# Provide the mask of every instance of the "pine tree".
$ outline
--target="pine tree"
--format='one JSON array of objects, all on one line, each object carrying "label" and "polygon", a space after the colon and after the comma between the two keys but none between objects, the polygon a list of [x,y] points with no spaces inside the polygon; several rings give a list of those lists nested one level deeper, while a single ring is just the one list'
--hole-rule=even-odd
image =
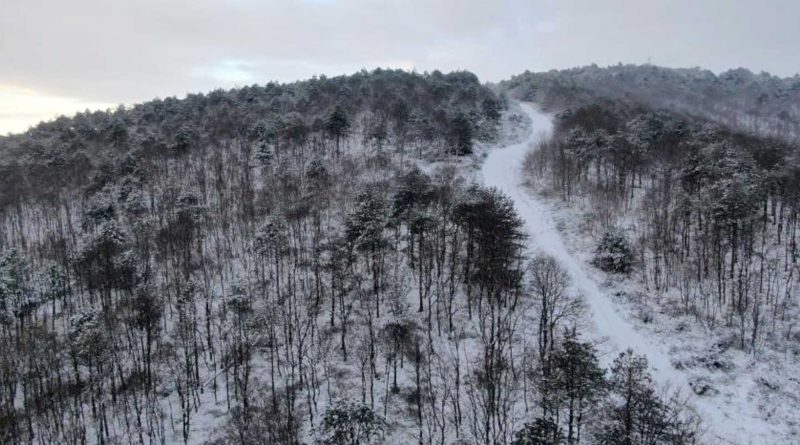
[{"label": "pine tree", "polygon": [[618,356],[613,363],[609,380],[609,388],[613,395],[609,402],[608,419],[596,438],[602,445],[654,445],[667,443],[669,424],[667,420],[668,407],[657,397],[648,366],[647,359],[643,356],[636,355],[629,349]]},{"label": "pine tree", "polygon": [[473,139],[473,129],[472,124],[467,116],[463,112],[458,112],[451,120],[449,124],[449,144],[451,153],[460,156],[465,156],[471,154],[473,150],[472,137]]},{"label": "pine tree", "polygon": [[564,439],[562,431],[556,423],[548,419],[537,418],[533,422],[527,423],[516,433],[511,445],[560,445],[564,443]]},{"label": "pine tree", "polygon": [[617,229],[611,229],[604,233],[595,251],[593,262],[596,266],[606,271],[617,273],[629,273],[633,265],[633,250],[630,243],[622,232]]},{"label": "pine tree", "polygon": [[604,376],[604,371],[599,365],[595,350],[591,343],[579,341],[575,330],[566,331],[561,347],[551,356],[549,360],[554,372],[552,380],[555,392],[559,393],[558,399],[562,401],[560,410],[565,411],[565,416],[560,417],[566,421],[566,443],[570,445],[580,443],[581,431],[585,416],[597,403],[604,394],[606,384]]},{"label": "pine tree", "polygon": [[367,445],[378,442],[386,430],[386,423],[384,419],[375,413],[368,406],[345,400],[341,400],[329,408],[325,413],[319,426],[317,443],[321,445]]},{"label": "pine tree", "polygon": [[346,138],[351,125],[345,110],[341,105],[337,105],[328,117],[326,124],[326,130],[330,136],[334,138],[335,142],[336,153],[340,153],[340,141],[344,138]]}]

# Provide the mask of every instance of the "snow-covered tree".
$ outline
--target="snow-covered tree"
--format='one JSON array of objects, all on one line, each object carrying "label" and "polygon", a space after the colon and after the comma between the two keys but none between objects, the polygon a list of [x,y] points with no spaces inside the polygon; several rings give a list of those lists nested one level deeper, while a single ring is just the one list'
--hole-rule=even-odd
[{"label": "snow-covered tree", "polygon": [[347,400],[340,400],[328,408],[323,417],[319,427],[317,443],[321,445],[367,445],[380,442],[386,429],[386,422],[382,417],[372,411],[368,406]]},{"label": "snow-covered tree", "polygon": [[617,229],[611,229],[603,234],[596,248],[593,261],[596,266],[607,271],[617,273],[629,273],[633,265],[633,250],[627,238],[624,233]]}]

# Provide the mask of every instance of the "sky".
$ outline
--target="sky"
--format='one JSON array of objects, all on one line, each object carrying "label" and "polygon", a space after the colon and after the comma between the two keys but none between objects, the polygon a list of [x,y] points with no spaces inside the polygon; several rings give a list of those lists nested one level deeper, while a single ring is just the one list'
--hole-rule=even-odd
[{"label": "sky", "polygon": [[330,76],[383,66],[422,71],[468,69],[485,81],[498,81],[527,70],[540,71],[593,64],[646,63],[674,67],[703,67],[717,72],[742,67],[788,77],[800,72],[800,25],[800,0],[241,0],[0,0],[0,134],[21,131],[40,121],[89,109],[104,109],[162,97],[275,81],[286,82],[323,74]]}]

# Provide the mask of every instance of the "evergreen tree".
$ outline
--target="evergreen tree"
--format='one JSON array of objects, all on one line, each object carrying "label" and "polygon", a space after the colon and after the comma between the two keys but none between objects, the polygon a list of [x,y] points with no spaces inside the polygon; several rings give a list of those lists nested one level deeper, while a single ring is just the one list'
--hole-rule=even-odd
[{"label": "evergreen tree", "polygon": [[554,370],[552,382],[555,391],[562,402],[560,408],[566,415],[560,416],[566,423],[566,443],[570,445],[580,443],[582,427],[584,423],[585,415],[593,409],[604,394],[606,384],[603,370],[599,365],[594,347],[590,343],[578,341],[576,331],[567,331],[560,348],[549,358],[550,364]]},{"label": "evergreen tree", "polygon": [[22,315],[22,311],[25,310],[26,303],[32,296],[27,288],[26,269],[26,265],[23,257],[14,248],[0,253],[0,325],[10,325]]},{"label": "evergreen tree", "polygon": [[593,261],[596,266],[606,271],[617,273],[629,273],[633,264],[633,250],[630,243],[622,232],[617,229],[611,229],[604,233],[595,251],[595,255]]},{"label": "evergreen tree", "polygon": [[383,418],[372,411],[368,406],[345,400],[342,400],[330,407],[324,414],[320,425],[317,443],[321,445],[367,445],[378,442],[385,432],[386,424]]},{"label": "evergreen tree", "polygon": [[351,125],[345,110],[341,105],[337,105],[328,117],[326,124],[326,130],[331,137],[335,139],[335,146],[337,155],[340,151],[340,141],[344,138],[346,138]]},{"label": "evergreen tree", "polygon": [[618,356],[613,363],[609,380],[611,395],[606,413],[607,417],[595,437],[598,443],[605,445],[682,445],[695,443],[697,436],[696,431],[697,423],[696,416],[691,413],[683,413],[680,406],[673,401],[664,401],[658,395],[649,372],[647,358],[636,355],[629,349]]},{"label": "evergreen tree", "polygon": [[459,156],[463,156],[471,154],[473,150],[473,145],[472,141],[473,135],[473,129],[472,124],[467,116],[463,113],[459,112],[450,120],[449,127],[449,144],[451,153]]},{"label": "evergreen tree", "polygon": [[536,418],[533,422],[527,423],[516,433],[511,445],[560,445],[564,443],[564,437],[558,425],[554,421],[540,418]]}]

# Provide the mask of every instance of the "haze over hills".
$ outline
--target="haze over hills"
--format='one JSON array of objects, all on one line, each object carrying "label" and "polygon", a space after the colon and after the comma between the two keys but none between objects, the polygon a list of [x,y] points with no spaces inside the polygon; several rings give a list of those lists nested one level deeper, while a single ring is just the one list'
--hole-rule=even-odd
[{"label": "haze over hills", "polygon": [[0,140],[0,442],[12,444],[154,443],[327,444],[407,443],[434,444],[627,444],[788,443],[797,440],[798,358],[798,212],[800,208],[800,80],[735,70],[716,75],[706,70],[623,65],[521,74],[493,85],[466,71],[419,73],[388,69],[223,90],[62,117]]}]

